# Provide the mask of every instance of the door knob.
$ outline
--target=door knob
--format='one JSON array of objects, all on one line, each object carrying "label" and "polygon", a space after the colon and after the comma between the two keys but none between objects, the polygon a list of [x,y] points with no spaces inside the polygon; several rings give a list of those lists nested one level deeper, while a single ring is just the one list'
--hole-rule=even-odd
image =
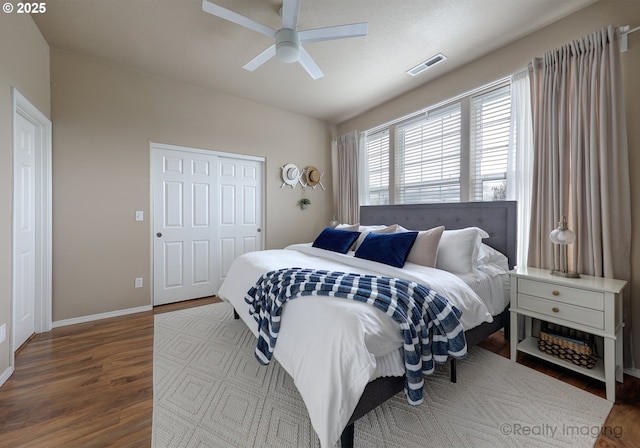
[{"label": "door knob", "polygon": [[258,228],[257,231],[259,233],[263,230],[260,228]]},{"label": "door knob", "polygon": [[162,238],[162,233],[160,232],[159,232],[155,235],[160,238],[161,236]]}]

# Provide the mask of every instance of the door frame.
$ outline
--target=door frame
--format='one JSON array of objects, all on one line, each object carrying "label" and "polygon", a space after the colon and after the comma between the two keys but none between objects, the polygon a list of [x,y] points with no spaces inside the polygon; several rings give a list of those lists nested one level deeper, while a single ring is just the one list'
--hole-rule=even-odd
[{"label": "door frame", "polygon": [[265,227],[266,207],[266,157],[254,156],[234,153],[212,150],[167,144],[150,141],[149,165],[150,169],[150,211],[149,215],[150,226],[149,230],[150,246],[150,301],[152,308],[154,305],[154,287],[155,283],[154,272],[154,265],[155,261],[154,256],[154,243],[155,237],[154,233],[155,225],[154,194],[154,171],[153,156],[155,150],[169,150],[189,153],[210,155],[245,160],[257,161],[262,163],[262,178],[261,193],[262,209],[260,218],[262,222],[262,249],[264,249],[267,235]]},{"label": "door frame", "polygon": [[[52,165],[51,161],[52,153],[52,126],[51,121],[20,93],[16,88],[12,88],[13,110],[13,143],[12,156],[15,154],[17,144],[16,131],[17,113],[34,125],[36,134],[35,145],[35,212],[36,234],[35,269],[35,332],[40,333],[50,331],[52,327]],[[14,354],[18,347],[14,347],[14,309],[16,300],[15,281],[16,264],[15,255],[12,249],[12,273],[11,332],[11,357],[10,366],[14,366]],[[18,187],[17,180],[13,175],[15,167],[15,157],[12,157],[12,247],[16,247],[16,225],[15,208]]]}]

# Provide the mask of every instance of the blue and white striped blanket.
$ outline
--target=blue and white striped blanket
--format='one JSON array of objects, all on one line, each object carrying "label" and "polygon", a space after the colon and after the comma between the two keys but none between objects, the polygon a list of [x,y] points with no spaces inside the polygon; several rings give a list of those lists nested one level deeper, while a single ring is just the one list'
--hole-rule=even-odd
[{"label": "blue and white striped blanket", "polygon": [[259,324],[259,334],[255,354],[260,364],[268,364],[271,360],[279,331],[282,306],[288,301],[301,296],[313,295],[345,298],[367,303],[380,309],[399,323],[404,341],[404,360],[406,373],[405,390],[409,403],[415,405],[422,403],[424,395],[423,387],[424,383],[423,376],[434,372],[434,362],[445,362],[449,356],[460,358],[466,357],[467,349],[464,331],[458,319],[461,315],[461,311],[435,292],[417,283],[399,279],[360,274],[297,268],[289,268],[269,272],[261,276],[256,285],[248,291],[245,300],[250,306],[250,312]]}]

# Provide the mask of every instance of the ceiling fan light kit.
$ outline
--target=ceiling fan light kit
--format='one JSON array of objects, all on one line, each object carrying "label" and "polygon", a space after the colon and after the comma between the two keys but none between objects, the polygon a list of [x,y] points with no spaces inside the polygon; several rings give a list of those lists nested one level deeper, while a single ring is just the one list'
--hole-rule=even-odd
[{"label": "ceiling fan light kit", "polygon": [[366,36],[368,32],[368,23],[358,23],[334,26],[301,31],[297,31],[300,0],[285,0],[281,9],[282,23],[282,29],[276,30],[242,15],[211,2],[207,0],[203,0],[202,7],[203,11],[272,38],[276,42],[242,67],[246,70],[253,71],[275,56],[282,61],[288,63],[299,62],[306,71],[315,80],[325,75],[302,45],[306,43]]},{"label": "ceiling fan light kit", "polygon": [[275,36],[276,42],[276,55],[282,62],[291,63],[298,61],[300,54],[300,39],[298,33],[291,29],[283,28],[276,32]]}]

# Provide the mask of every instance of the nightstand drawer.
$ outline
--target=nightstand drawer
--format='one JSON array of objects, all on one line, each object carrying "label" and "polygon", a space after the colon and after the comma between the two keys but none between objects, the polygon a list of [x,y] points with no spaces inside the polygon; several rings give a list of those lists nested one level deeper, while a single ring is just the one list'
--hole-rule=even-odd
[{"label": "nightstand drawer", "polygon": [[562,286],[536,281],[525,279],[519,279],[518,284],[518,292],[533,296],[555,301],[561,303],[570,304],[602,311],[604,308],[604,297],[603,293],[577,288]]},{"label": "nightstand drawer", "polygon": [[517,304],[518,308],[535,312],[549,317],[583,325],[599,329],[604,329],[604,312],[573,305],[558,301],[545,299],[524,294],[518,294],[517,299]]}]

